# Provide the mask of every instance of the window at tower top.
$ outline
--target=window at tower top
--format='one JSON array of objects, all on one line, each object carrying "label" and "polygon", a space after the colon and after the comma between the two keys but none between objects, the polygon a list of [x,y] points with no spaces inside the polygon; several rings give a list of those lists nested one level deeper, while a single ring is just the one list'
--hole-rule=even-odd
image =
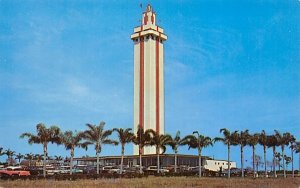
[{"label": "window at tower top", "polygon": [[156,17],[155,13],[152,8],[150,4],[148,4],[146,10],[143,14],[142,20],[143,20],[142,24],[145,25],[156,25],[155,22]]}]

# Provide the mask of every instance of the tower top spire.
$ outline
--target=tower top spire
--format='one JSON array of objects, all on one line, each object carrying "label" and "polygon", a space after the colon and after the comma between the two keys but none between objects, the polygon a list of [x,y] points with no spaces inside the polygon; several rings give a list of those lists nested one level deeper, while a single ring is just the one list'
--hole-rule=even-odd
[{"label": "tower top spire", "polygon": [[142,37],[140,36],[145,36],[149,35],[156,36],[161,40],[163,41],[167,40],[167,36],[164,33],[163,29],[157,25],[156,24],[156,14],[150,4],[148,4],[146,8],[145,12],[142,13],[142,17],[140,26],[134,28],[134,32],[131,36],[131,39],[135,40],[136,39]]},{"label": "tower top spire", "polygon": [[150,4],[148,4],[146,10],[146,12],[153,12],[152,7]]}]

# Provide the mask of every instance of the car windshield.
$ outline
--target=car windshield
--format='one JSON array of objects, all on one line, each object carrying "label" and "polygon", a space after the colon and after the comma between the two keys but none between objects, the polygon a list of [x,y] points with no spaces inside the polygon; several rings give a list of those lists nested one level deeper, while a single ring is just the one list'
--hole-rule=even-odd
[{"label": "car windshield", "polygon": [[23,169],[20,168],[7,168],[8,171],[19,171]]}]

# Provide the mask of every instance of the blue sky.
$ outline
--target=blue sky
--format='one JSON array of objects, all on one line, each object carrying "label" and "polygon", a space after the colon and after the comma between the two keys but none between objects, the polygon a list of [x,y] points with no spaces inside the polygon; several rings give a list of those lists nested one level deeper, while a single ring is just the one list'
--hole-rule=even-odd
[{"label": "blue sky", "polygon": [[[158,18],[158,24],[165,29],[168,39],[165,44],[165,125],[166,132],[174,135],[179,129],[184,136],[196,130],[210,137],[221,136],[218,129],[226,127],[231,130],[243,130],[248,129],[252,132],[259,132],[264,129],[271,134],[275,128],[282,132],[289,131],[300,139],[300,24],[300,2],[296,0],[268,1],[225,1],[215,0],[199,1],[151,1]],[[141,13],[140,3],[143,3],[143,10],[149,1],[35,1],[0,0],[0,7],[0,143],[5,149],[9,148],[22,153],[42,153],[42,147],[38,145],[29,146],[26,140],[19,139],[19,135],[24,132],[34,132],[36,124],[42,122],[49,126],[58,125],[64,130],[84,130],[86,123],[98,124],[102,120],[106,122],[106,128],[123,127],[133,127],[133,44],[130,38],[133,28],[139,24]],[[219,143],[212,148],[205,149],[203,154],[222,159],[226,159],[226,147]],[[68,154],[62,146],[49,145],[49,155],[60,154],[64,156]],[[116,155],[120,153],[120,147],[103,147],[102,155]],[[76,156],[94,155],[93,146],[87,152],[80,149],[76,150]],[[232,159],[239,162],[239,147],[233,147]],[[196,151],[188,151],[186,147],[182,147],[179,153],[196,154]],[[250,148],[247,148],[245,159],[250,162]],[[132,146],[128,146],[126,153],[132,154]]]}]

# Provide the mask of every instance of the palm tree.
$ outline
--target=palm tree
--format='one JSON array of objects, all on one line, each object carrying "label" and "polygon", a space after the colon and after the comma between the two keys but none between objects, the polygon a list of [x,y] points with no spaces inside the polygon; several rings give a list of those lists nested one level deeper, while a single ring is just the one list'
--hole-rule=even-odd
[{"label": "palm tree", "polygon": [[151,129],[147,129],[149,130],[144,131],[144,129],[139,126],[139,127],[136,134],[133,139],[134,144],[135,144],[139,146],[139,158],[140,164],[139,162],[140,169],[140,173],[143,173],[142,168],[142,157],[143,149],[145,146],[149,146],[151,143],[151,133],[154,131]]},{"label": "palm tree", "polygon": [[269,148],[272,147],[273,155],[273,166],[272,164],[273,168],[274,175],[275,179],[277,177],[276,172],[276,147],[279,146],[278,140],[277,139],[275,135],[271,135],[267,136],[267,145]]},{"label": "palm tree", "polygon": [[48,155],[47,158],[48,161],[54,160],[54,157]]},{"label": "palm tree", "polygon": [[121,145],[121,163],[120,174],[124,173],[123,172],[123,164],[125,149],[125,145],[128,143],[132,142],[134,138],[134,134],[130,131],[133,129],[129,128],[125,129],[125,130],[121,128],[114,128],[113,131],[117,132],[118,138],[119,138],[119,142]]},{"label": "palm tree", "polygon": [[187,143],[187,139],[181,139],[180,135],[180,131],[177,131],[177,132],[174,138],[172,138],[171,145],[172,148],[175,154],[174,157],[174,168],[176,174],[177,171],[177,161],[178,147],[182,145],[186,145]]},{"label": "palm tree", "polygon": [[35,154],[33,158],[35,160],[38,162],[42,161],[44,159],[44,155],[42,154]]},{"label": "palm tree", "polygon": [[190,150],[190,148],[198,149],[198,155],[199,173],[199,177],[203,176],[202,175],[202,159],[201,161],[202,155],[202,149],[207,147],[211,145],[213,145],[213,140],[209,137],[199,134],[199,132],[197,131],[195,131],[192,133],[197,135],[188,135],[183,139],[186,139]]},{"label": "palm tree", "polygon": [[16,154],[18,155],[14,155],[16,156],[15,159],[17,159],[19,164],[20,164],[21,159],[25,158],[23,157],[25,156],[20,153]]},{"label": "palm tree", "polygon": [[63,157],[59,155],[58,156],[56,155],[55,154],[54,159],[56,162],[56,163],[60,163],[63,159]]},{"label": "palm tree", "polygon": [[[279,143],[281,147],[282,152],[282,156],[286,156],[285,155],[284,150],[286,145],[287,146],[288,146],[292,139],[293,141],[294,137],[291,134],[287,132],[282,134],[277,130],[275,130],[275,136],[276,136]],[[285,162],[285,158],[283,157],[282,157],[283,161],[282,165],[283,163],[284,178],[286,178],[286,173]]]},{"label": "palm tree", "polygon": [[293,138],[295,137],[291,138],[290,145],[291,152],[291,156],[292,170],[292,176],[294,179],[294,152],[296,148],[297,147],[295,138]]},{"label": "palm tree", "polygon": [[49,142],[53,143],[60,144],[60,129],[56,126],[52,126],[49,128],[47,128],[44,124],[40,123],[36,126],[36,128],[37,134],[35,135],[31,133],[25,133],[21,134],[20,138],[24,138],[27,137],[28,139],[28,143],[31,144],[42,144],[43,146],[43,154],[44,152],[43,158],[44,156],[43,165],[43,176],[46,177],[46,158],[48,154],[48,144]]},{"label": "palm tree", "polygon": [[244,178],[244,147],[248,144],[248,140],[250,136],[249,133],[249,131],[247,130],[243,131],[241,131],[238,135],[237,143],[240,145],[241,157],[241,164],[242,178]]},{"label": "palm tree", "polygon": [[255,155],[254,158],[255,163],[256,167],[256,172],[258,172],[258,169],[259,165],[263,164],[263,162],[261,160],[261,156],[257,155]]},{"label": "palm tree", "polygon": [[237,145],[237,142],[236,142],[238,138],[238,131],[235,131],[231,133],[228,129],[224,128],[222,128],[221,130],[220,128],[220,133],[223,133],[223,137],[217,137],[213,140],[216,142],[221,142],[225,144],[226,146],[227,144],[228,154],[228,178],[230,178],[230,146],[233,145]]},{"label": "palm tree", "polygon": [[299,170],[297,171],[300,171],[300,143],[298,140],[296,143],[295,153],[299,153]]},{"label": "palm tree", "polygon": [[87,124],[86,125],[88,129],[89,130],[84,131],[83,135],[82,133],[83,138],[87,140],[88,141],[84,143],[88,145],[92,144],[95,145],[95,149],[97,157],[97,174],[99,174],[99,156],[101,152],[102,148],[102,145],[109,144],[117,145],[117,142],[112,140],[108,138],[112,133],[112,130],[104,130],[104,128],[105,122],[101,121],[97,127],[97,125]]},{"label": "palm tree", "polygon": [[4,155],[5,153],[4,151],[3,153],[3,148],[1,146],[0,148],[0,156]]},{"label": "palm tree", "polygon": [[70,161],[70,157],[66,156],[63,160],[64,163],[70,163],[71,159]]},{"label": "palm tree", "polygon": [[257,133],[254,134],[249,136],[247,143],[248,145],[252,147],[252,158],[253,156],[252,161],[253,175],[254,179],[256,177],[255,168],[255,159],[256,145],[258,144],[259,138],[259,134]]},{"label": "palm tree", "polygon": [[80,147],[86,149],[87,151],[87,144],[89,143],[84,143],[82,142],[83,138],[83,133],[81,132],[77,132],[73,133],[73,131],[66,131],[60,135],[61,139],[61,141],[64,145],[66,149],[66,150],[70,150],[70,175],[72,175],[73,169],[73,161],[75,150],[76,147]]},{"label": "palm tree", "polygon": [[166,149],[166,145],[171,145],[172,139],[172,137],[170,135],[166,134],[167,135],[161,134],[160,134],[152,130],[149,130],[151,134],[150,146],[151,145],[152,145],[156,147],[157,161],[157,173],[161,172],[160,171],[160,153],[165,153]]},{"label": "palm tree", "polygon": [[282,156],[280,152],[276,152],[275,154],[276,162],[276,166],[277,164],[280,172],[281,164]]},{"label": "palm tree", "polygon": [[4,155],[5,153],[3,151],[3,147],[0,147],[0,156]]},{"label": "palm tree", "polygon": [[31,165],[31,163],[34,158],[34,154],[30,153],[26,154],[25,153],[24,159],[29,161],[28,162],[29,168]]},{"label": "palm tree", "polygon": [[288,165],[290,163],[291,163],[292,160],[291,157],[287,156],[288,155],[284,155],[285,163],[286,168],[285,166],[286,169]]},{"label": "palm tree", "polygon": [[15,155],[15,151],[13,151],[9,149],[8,149],[6,150],[5,150],[4,154],[7,155],[7,159],[8,165],[12,165],[13,161],[13,156]]},{"label": "palm tree", "polygon": [[267,177],[267,170],[266,157],[267,141],[267,135],[265,131],[263,129],[262,131],[259,138],[259,144],[263,146],[264,158],[264,163],[265,177]]}]

